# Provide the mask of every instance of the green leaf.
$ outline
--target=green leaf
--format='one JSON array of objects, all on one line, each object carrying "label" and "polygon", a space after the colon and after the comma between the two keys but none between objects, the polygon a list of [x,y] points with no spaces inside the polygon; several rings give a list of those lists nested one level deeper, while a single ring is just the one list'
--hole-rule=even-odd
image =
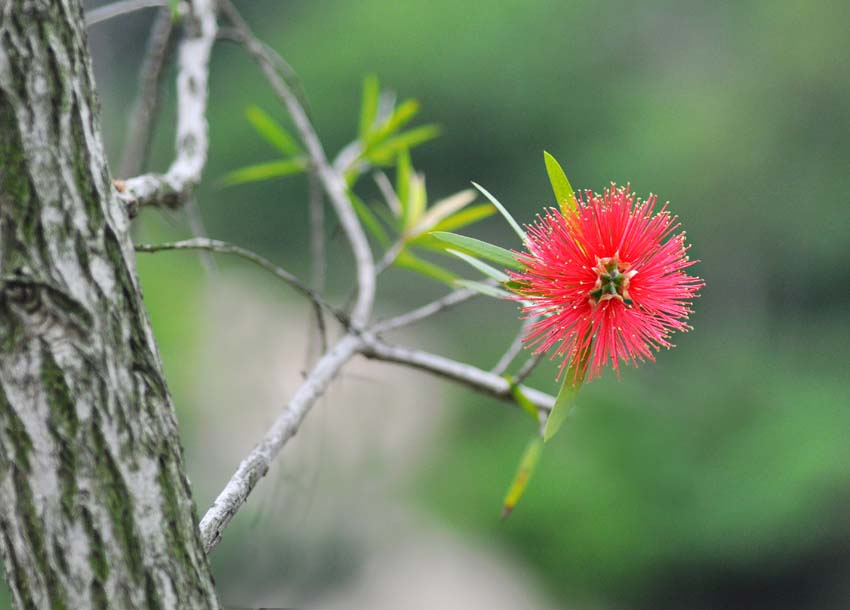
[{"label": "green leaf", "polygon": [[380,89],[378,78],[374,75],[368,75],[363,82],[363,88],[361,104],[361,112],[359,121],[358,134],[360,139],[365,142],[376,118],[378,109]]},{"label": "green leaf", "polygon": [[423,216],[427,205],[427,194],[425,186],[425,180],[422,174],[415,173],[410,177],[409,188],[409,200],[405,210],[406,214],[404,215],[403,228],[406,231],[410,231],[415,225],[419,223]]},{"label": "green leaf", "polygon": [[443,268],[417,257],[406,250],[402,250],[392,264],[421,274],[453,287],[458,281],[456,276]]},{"label": "green leaf", "polygon": [[464,252],[499,264],[503,266],[517,269],[521,268],[521,264],[516,260],[511,252],[498,246],[473,238],[458,234],[446,232],[439,231],[429,233],[436,238],[453,246],[457,249]]},{"label": "green leaf", "polygon": [[369,206],[353,193],[349,191],[348,195],[356,214],[365,228],[369,231],[382,246],[387,247],[390,243],[389,237],[380,222],[369,207]]},{"label": "green leaf", "polygon": [[563,383],[552,409],[547,418],[543,435],[545,442],[551,439],[559,430],[566,418],[572,410],[577,395],[583,383],[587,367],[587,363],[591,350],[589,344],[580,358],[574,359],[563,374]]},{"label": "green leaf", "polygon": [[402,218],[406,218],[408,205],[410,196],[410,188],[411,176],[413,172],[409,150],[405,149],[399,154],[396,169],[396,180],[395,189],[401,208],[401,214]]},{"label": "green leaf", "polygon": [[307,161],[303,158],[291,159],[262,163],[238,169],[227,174],[220,179],[220,185],[224,187],[253,182],[261,181],[295,174],[305,170],[307,166]]},{"label": "green leaf", "polygon": [[544,159],[546,168],[554,194],[563,214],[567,214],[575,211],[576,207],[574,199],[574,191],[568,180],[564,171],[556,159],[549,153],[544,150]]},{"label": "green leaf", "polygon": [[524,451],[515,475],[509,487],[503,502],[502,514],[501,515],[503,519],[509,516],[524,493],[527,486],[536,468],[543,450],[543,440],[538,436],[536,436],[529,441]]},{"label": "green leaf", "polygon": [[571,411],[575,401],[576,396],[580,387],[575,385],[573,380],[569,373],[565,373],[564,380],[554,405],[547,419],[544,432],[544,440],[548,442],[559,430],[568,415]]},{"label": "green leaf", "polygon": [[253,105],[247,108],[245,112],[245,116],[260,136],[277,149],[287,155],[294,155],[300,152],[299,147],[291,135],[272,118],[257,106]]},{"label": "green leaf", "polygon": [[180,17],[179,6],[180,0],[168,0],[168,5],[171,11],[172,22],[177,23]]},{"label": "green leaf", "polygon": [[408,149],[435,138],[440,134],[440,128],[435,125],[425,125],[407,131],[387,139],[383,142],[374,146],[374,147],[363,152],[363,156],[376,165],[385,165],[391,163],[402,150]]},{"label": "green leaf", "polygon": [[360,177],[361,176],[359,168],[355,167],[350,167],[344,171],[343,176],[346,186],[349,189],[353,188]]},{"label": "green leaf", "polygon": [[367,138],[367,148],[372,145],[381,141],[394,133],[406,125],[419,111],[419,102],[414,99],[408,99],[397,107],[386,121]]},{"label": "green leaf", "polygon": [[396,228],[398,225],[398,218],[396,218],[392,210],[389,206],[382,205],[378,205],[371,209],[380,220],[382,220],[387,227]]},{"label": "green leaf", "polygon": [[431,205],[414,228],[411,229],[411,236],[415,236],[432,229],[437,223],[470,204],[475,199],[475,193],[470,189],[466,189],[443,199]]},{"label": "green leaf", "polygon": [[491,194],[485,189],[475,182],[472,182],[473,186],[488,198],[504,217],[520,238],[524,244],[527,236],[524,231],[514,219],[504,206]]},{"label": "green leaf", "polygon": [[509,382],[511,394],[516,402],[522,409],[526,413],[531,417],[535,424],[539,424],[539,416],[537,408],[526,395],[523,391],[521,386],[514,383],[512,376],[506,374],[502,376]]},{"label": "green leaf", "polygon": [[[496,210],[490,203],[476,205],[451,216],[439,222],[433,227],[433,231],[438,232],[446,232],[467,226],[496,213]],[[408,243],[415,246],[441,252],[445,252],[445,246],[442,242],[429,233],[419,233],[410,239]]]},{"label": "green leaf", "polygon": [[478,221],[493,215],[496,211],[495,207],[489,204],[481,204],[470,207],[449,217],[439,222],[434,226],[433,230],[438,231],[453,231],[465,227]]},{"label": "green leaf", "polygon": [[539,293],[530,291],[531,283],[528,281],[522,281],[510,280],[504,283],[505,287],[515,292],[520,293],[524,295],[537,295],[541,293]]},{"label": "green leaf", "polygon": [[508,299],[511,295],[507,292],[489,284],[472,280],[458,279],[454,281],[454,286],[472,289],[482,295],[501,300]]},{"label": "green leaf", "polygon": [[449,248],[445,251],[463,260],[473,267],[480,271],[486,276],[499,282],[505,282],[510,279],[508,275],[501,271],[465,253]]}]

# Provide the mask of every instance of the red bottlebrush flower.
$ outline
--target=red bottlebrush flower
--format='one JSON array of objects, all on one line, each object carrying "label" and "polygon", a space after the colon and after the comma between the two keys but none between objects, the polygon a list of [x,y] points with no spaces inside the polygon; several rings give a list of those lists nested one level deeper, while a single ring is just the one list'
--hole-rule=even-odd
[{"label": "red bottlebrush flower", "polygon": [[618,371],[620,361],[634,363],[654,359],[653,350],[673,346],[668,340],[672,332],[689,330],[686,320],[691,311],[691,301],[704,284],[701,279],[686,274],[685,269],[696,263],[688,258],[684,232],[676,232],[680,225],[664,206],[655,212],[656,196],[652,195],[645,202],[635,198],[628,189],[613,184],[601,195],[588,191],[575,197],[576,211],[565,213],[551,208],[527,229],[526,246],[529,252],[517,253],[517,259],[526,267],[520,272],[510,272],[518,298],[527,303],[522,307],[528,317],[540,316],[540,320],[531,324],[523,342],[540,354],[557,345],[553,357],[564,356],[560,374],[569,365],[573,366],[576,384],[599,375],[607,361]]}]

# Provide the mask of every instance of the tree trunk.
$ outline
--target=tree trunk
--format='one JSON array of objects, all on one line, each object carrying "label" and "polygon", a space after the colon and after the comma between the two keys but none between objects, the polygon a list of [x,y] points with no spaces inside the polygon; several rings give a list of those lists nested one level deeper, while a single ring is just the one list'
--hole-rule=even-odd
[{"label": "tree trunk", "polygon": [[155,609],[218,608],[213,583],[197,530],[195,509],[183,466],[175,415],[136,277],[127,216],[112,187],[103,147],[80,0],[0,0],[0,543],[8,582],[17,608],[84,609],[88,608]]}]

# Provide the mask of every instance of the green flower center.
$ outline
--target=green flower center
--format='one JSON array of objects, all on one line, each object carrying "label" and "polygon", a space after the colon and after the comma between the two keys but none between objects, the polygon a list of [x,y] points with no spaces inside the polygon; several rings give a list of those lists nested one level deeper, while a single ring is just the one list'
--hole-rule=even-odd
[{"label": "green flower center", "polygon": [[597,279],[588,296],[591,305],[595,306],[607,300],[618,299],[626,305],[632,304],[628,290],[631,278],[638,272],[631,269],[631,264],[621,261],[618,252],[613,257],[597,258],[597,264],[592,268],[597,275]]}]

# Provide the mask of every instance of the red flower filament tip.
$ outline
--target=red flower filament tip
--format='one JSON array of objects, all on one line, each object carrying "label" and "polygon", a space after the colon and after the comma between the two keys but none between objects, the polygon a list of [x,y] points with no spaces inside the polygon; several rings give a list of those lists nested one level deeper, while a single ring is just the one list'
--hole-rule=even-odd
[{"label": "red flower filament tip", "polygon": [[576,196],[576,210],[566,214],[551,208],[532,225],[527,227],[526,252],[516,254],[525,270],[510,273],[518,299],[525,302],[523,309],[527,317],[541,317],[529,327],[523,342],[538,354],[557,346],[552,358],[562,356],[561,374],[570,365],[575,384],[597,377],[608,361],[618,373],[620,361],[634,364],[646,360],[654,361],[653,351],[674,346],[668,340],[673,331],[687,331],[692,300],[704,283],[700,278],[687,275],[684,271],[696,262],[688,259],[684,232],[677,232],[680,226],[664,206],[655,212],[657,197],[652,194],[645,202],[635,198],[628,189],[613,184],[600,195],[587,191]]}]

